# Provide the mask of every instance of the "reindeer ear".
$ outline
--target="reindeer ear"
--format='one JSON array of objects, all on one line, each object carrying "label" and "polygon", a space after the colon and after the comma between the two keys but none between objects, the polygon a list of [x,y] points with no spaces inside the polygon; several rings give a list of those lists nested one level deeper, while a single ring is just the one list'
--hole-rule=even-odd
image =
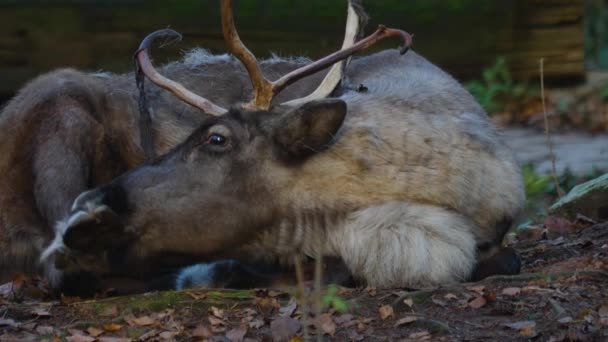
[{"label": "reindeer ear", "polygon": [[344,101],[337,99],[326,99],[322,100],[317,100],[306,103],[282,115],[279,120],[275,121],[274,132],[274,138],[276,142],[287,155],[291,158],[304,158],[327,148],[342,125],[347,112],[347,107]]}]

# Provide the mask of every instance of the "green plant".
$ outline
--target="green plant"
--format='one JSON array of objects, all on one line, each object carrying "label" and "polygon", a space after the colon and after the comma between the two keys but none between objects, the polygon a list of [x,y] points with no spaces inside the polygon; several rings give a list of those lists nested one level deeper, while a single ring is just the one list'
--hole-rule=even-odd
[{"label": "green plant", "polygon": [[475,80],[464,83],[466,88],[489,113],[493,113],[505,110],[509,104],[519,103],[528,98],[538,96],[538,90],[529,86],[524,83],[519,83],[514,81],[508,68],[507,62],[504,57],[498,57],[492,66],[483,70],[481,80]]},{"label": "green plant", "polygon": [[338,287],[334,283],[328,287],[326,292],[322,298],[322,304],[324,308],[331,307],[342,314],[348,310],[348,304],[345,299],[340,296]]}]

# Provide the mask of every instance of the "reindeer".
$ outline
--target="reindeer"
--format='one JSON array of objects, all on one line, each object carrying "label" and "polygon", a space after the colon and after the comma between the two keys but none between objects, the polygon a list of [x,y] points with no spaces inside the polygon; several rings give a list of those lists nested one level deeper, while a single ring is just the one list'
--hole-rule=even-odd
[{"label": "reindeer", "polygon": [[[231,53],[244,65],[253,85],[253,99],[249,102],[215,103],[160,75],[171,70],[169,66],[159,73],[154,70],[147,53],[148,39],[137,54],[139,65],[150,80],[212,116],[197,120],[197,126],[187,138],[183,133],[169,143],[159,135],[155,148],[165,154],[76,197],[69,214],[55,226],[56,237],[43,255],[43,260],[60,265],[70,265],[99,274],[110,272],[135,274],[157,263],[180,265],[223,258],[292,264],[300,256],[339,258],[356,279],[376,287],[419,287],[477,279],[492,273],[514,273],[520,271],[517,257],[499,248],[504,236],[525,200],[519,167],[482,108],[453,78],[411,50],[403,56],[393,49],[352,60],[348,67],[337,67],[340,81],[303,99],[284,102],[276,101],[275,96],[295,75],[307,75],[374,42],[381,37],[396,35],[409,39],[406,33],[381,27],[374,34],[324,59],[272,82],[239,38],[232,17],[230,0],[221,1],[223,31]],[[204,284],[214,277],[214,263],[199,266]],[[500,256],[500,263],[488,263],[495,256]],[[230,84],[241,88],[244,82]]]},{"label": "reindeer", "polygon": [[[38,77],[22,88],[0,112],[0,126],[3,130],[0,140],[0,280],[7,281],[16,272],[35,273],[42,271],[54,286],[68,286],[79,282],[69,280],[50,263],[40,264],[39,257],[55,236],[54,226],[68,214],[75,198],[86,190],[105,183],[157,156],[166,153],[183,141],[210,116],[207,108],[199,109],[166,92],[160,87],[153,84],[145,89],[146,103],[140,103],[139,88],[144,83],[136,83],[134,74],[118,75],[107,73],[90,74],[70,69],[61,69]],[[244,67],[233,57],[226,55],[215,56],[199,49],[187,53],[181,61],[168,64],[161,69],[161,73],[175,79],[192,91],[225,107],[248,98],[253,90]],[[341,79],[342,62],[337,62],[329,72],[321,71],[285,89],[275,100],[281,102],[303,98],[310,94],[322,94],[332,90]],[[260,69],[266,77],[273,79],[308,65],[310,61],[304,58],[283,59],[274,57],[261,62]],[[344,48],[353,45],[359,33],[359,22],[366,18],[358,0],[349,5]],[[176,32],[164,31],[168,35],[175,38]],[[333,61],[324,61],[321,65],[329,66]],[[156,264],[154,274],[160,273]]]}]

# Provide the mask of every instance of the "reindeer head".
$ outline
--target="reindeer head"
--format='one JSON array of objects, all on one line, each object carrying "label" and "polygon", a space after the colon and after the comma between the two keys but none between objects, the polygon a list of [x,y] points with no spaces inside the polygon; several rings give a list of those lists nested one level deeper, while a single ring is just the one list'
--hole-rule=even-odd
[{"label": "reindeer head", "polygon": [[189,138],[166,155],[128,172],[108,184],[83,193],[75,200],[70,217],[59,227],[56,240],[46,253],[45,258],[59,248],[71,256],[94,255],[94,265],[104,264],[113,270],[123,268],[127,273],[142,265],[138,261],[155,259],[172,264],[184,264],[219,256],[224,252],[233,250],[273,222],[280,213],[281,203],[277,203],[275,192],[288,187],[293,169],[331,146],[340,135],[339,131],[347,112],[346,102],[336,99],[325,99],[340,81],[344,65],[335,65],[316,91],[307,97],[276,105],[271,104],[274,96],[291,83],[340,61],[386,37],[399,36],[404,39],[403,53],[411,43],[411,37],[406,32],[381,27],[371,35],[355,43],[359,20],[355,10],[350,5],[346,37],[343,49],[273,81],[264,78],[253,54],[242,44],[234,25],[231,0],[223,0],[221,5],[223,33],[229,49],[246,67],[254,88],[253,100],[226,110],[191,92],[179,84],[162,76],[154,68],[146,51],[157,37],[178,35],[172,30],[158,31],[145,38],[136,54],[138,67],[146,77],[188,103],[213,116],[205,121]]}]

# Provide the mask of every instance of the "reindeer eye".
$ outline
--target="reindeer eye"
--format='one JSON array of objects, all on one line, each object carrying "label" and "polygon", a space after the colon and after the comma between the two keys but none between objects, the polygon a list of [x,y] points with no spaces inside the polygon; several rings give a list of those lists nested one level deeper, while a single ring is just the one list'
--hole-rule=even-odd
[{"label": "reindeer eye", "polygon": [[220,146],[225,145],[227,141],[227,139],[223,136],[219,134],[212,134],[208,136],[205,142],[205,144]]}]

